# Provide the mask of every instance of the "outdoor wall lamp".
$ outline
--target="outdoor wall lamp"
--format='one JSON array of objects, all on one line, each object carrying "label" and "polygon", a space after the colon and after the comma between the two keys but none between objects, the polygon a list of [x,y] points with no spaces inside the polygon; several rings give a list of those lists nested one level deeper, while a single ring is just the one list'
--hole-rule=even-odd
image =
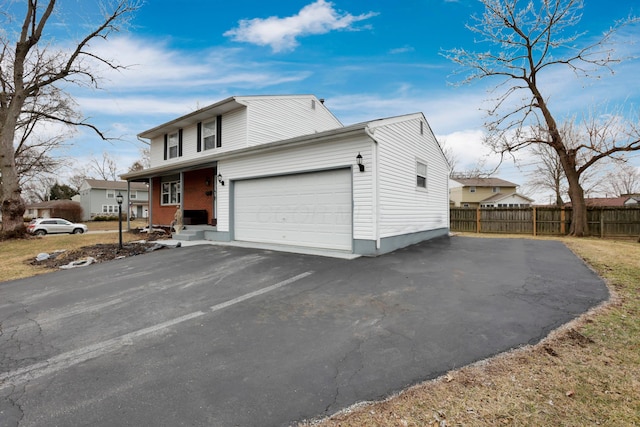
[{"label": "outdoor wall lamp", "polygon": [[210,186],[210,179],[208,176],[205,181],[205,185],[208,186]]},{"label": "outdoor wall lamp", "polygon": [[364,172],[365,171],[365,167],[363,163],[363,158],[361,154],[359,152],[358,155],[357,154],[356,159],[360,172]]},{"label": "outdoor wall lamp", "polygon": [[217,179],[220,184],[224,186],[224,182],[223,178],[221,174],[218,174]]}]

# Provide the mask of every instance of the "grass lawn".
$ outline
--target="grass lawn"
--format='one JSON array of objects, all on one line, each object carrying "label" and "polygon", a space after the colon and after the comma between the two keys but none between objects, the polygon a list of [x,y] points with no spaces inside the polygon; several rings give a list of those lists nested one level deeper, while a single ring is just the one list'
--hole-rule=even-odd
[{"label": "grass lawn", "polygon": [[[537,426],[585,426],[589,425],[640,426],[640,244],[632,241],[558,238],[593,268],[606,280],[612,294],[611,301],[554,332],[538,345],[524,347],[449,373],[441,377],[413,387],[382,402],[362,404],[314,424],[322,426]],[[116,243],[118,233],[49,236],[24,240],[0,242],[1,281],[44,273],[49,271],[24,263],[40,252],[49,252],[58,249],[72,249],[98,243]],[[124,241],[140,239],[140,235],[124,233]]]},{"label": "grass lawn", "polygon": [[[0,241],[0,282],[42,274],[52,271],[43,267],[30,265],[26,263],[34,259],[38,253],[45,252],[49,253],[61,249],[72,250],[85,246],[89,246],[101,243],[118,243],[119,237],[117,232],[112,233],[84,234],[59,234],[40,237],[33,236],[26,239]],[[114,222],[104,222],[88,223],[89,231],[118,230],[118,221]],[[145,239],[146,235],[126,233],[126,224],[123,224],[123,242]]]}]

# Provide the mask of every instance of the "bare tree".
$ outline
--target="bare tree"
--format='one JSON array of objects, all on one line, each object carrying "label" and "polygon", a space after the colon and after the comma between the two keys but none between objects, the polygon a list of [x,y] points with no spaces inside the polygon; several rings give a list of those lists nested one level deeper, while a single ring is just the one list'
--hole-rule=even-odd
[{"label": "bare tree", "polygon": [[129,168],[128,172],[133,172],[142,170],[150,167],[150,148],[148,144],[139,149],[141,158],[133,163]]},{"label": "bare tree", "polygon": [[51,188],[56,182],[56,178],[53,176],[45,174],[40,174],[36,178],[30,179],[22,185],[22,196],[27,203],[35,203],[49,200]]},{"label": "bare tree", "polygon": [[20,179],[15,157],[16,134],[20,132],[21,123],[29,122],[30,118],[45,119],[73,126],[84,126],[93,129],[101,137],[106,138],[94,125],[68,113],[66,108],[62,111],[46,108],[49,100],[55,98],[56,93],[61,93],[61,85],[68,84],[97,86],[96,64],[100,63],[112,68],[121,68],[112,60],[103,58],[91,52],[89,46],[93,40],[107,38],[128,15],[139,7],[138,0],[114,0],[99,6],[104,14],[103,20],[79,39],[71,50],[52,51],[51,46],[42,40],[43,33],[56,8],[56,0],[40,1],[28,0],[14,7],[24,7],[24,16],[16,33],[12,32],[14,17],[6,13],[1,14],[3,30],[0,34],[0,120],[0,196],[2,204],[2,232],[8,235],[24,231],[23,216],[25,208],[21,195]]},{"label": "bare tree", "polygon": [[631,195],[640,193],[640,172],[638,168],[625,161],[616,165],[615,170],[608,172],[605,177],[605,180],[607,191],[618,196],[623,195]]},{"label": "bare tree", "polygon": [[[489,110],[489,121],[486,125],[489,136],[487,143],[494,151],[503,155],[537,144],[548,145],[557,153],[568,183],[568,192],[573,205],[571,231],[575,237],[589,234],[583,188],[580,183],[580,175],[598,161],[621,152],[640,150],[640,133],[632,122],[615,139],[590,132],[589,123],[584,123],[589,139],[578,147],[572,148],[567,145],[560,131],[559,119],[548,104],[549,94],[544,92],[542,77],[552,70],[559,68],[572,71],[579,77],[597,75],[602,71],[611,71],[613,65],[621,61],[614,53],[615,42],[614,36],[623,26],[639,22],[639,18],[631,17],[617,23],[596,40],[579,46],[582,33],[569,31],[581,20],[583,0],[534,0],[526,2],[515,0],[481,0],[485,10],[482,17],[473,17],[475,23],[466,27],[480,36],[481,40],[496,47],[498,51],[474,52],[462,49],[451,50],[444,56],[472,71],[462,83],[493,77],[503,80],[495,88],[501,92],[497,97],[493,108]],[[589,152],[589,160],[579,166],[578,153],[581,149]],[[529,131],[533,126],[545,129],[544,133]],[[600,127],[606,123],[595,123]]]},{"label": "bare tree", "polygon": [[89,170],[91,175],[95,176],[99,179],[109,181],[118,181],[117,164],[115,159],[110,156],[107,152],[103,152],[101,160],[93,156],[89,164]]},{"label": "bare tree", "polygon": [[31,112],[27,114],[21,114],[17,120],[14,142],[14,156],[19,185],[23,187],[26,182],[55,171],[63,165],[63,160],[52,155],[52,151],[63,147],[66,141],[72,137],[75,129],[65,124],[56,126],[55,122],[48,118],[55,114],[68,120],[79,119],[73,100],[68,95],[54,87],[50,87],[45,91],[40,91],[25,101],[24,109]]},{"label": "bare tree", "polygon": [[560,160],[555,150],[550,145],[539,145],[532,147],[531,151],[537,160],[535,169],[529,175],[528,186],[540,190],[553,192],[556,206],[562,206],[564,202],[563,197],[567,192],[567,186],[566,181]]},{"label": "bare tree", "polygon": [[[535,170],[529,174],[528,186],[534,188],[550,191],[554,194],[556,206],[562,206],[564,196],[568,196],[568,184],[559,155],[549,144],[535,144],[530,146],[531,152],[537,161]],[[579,182],[584,191],[585,196],[598,192],[602,189],[601,181],[604,165],[610,159],[606,158],[582,170],[582,166],[591,160],[589,152],[580,147],[583,142],[589,140],[589,136],[584,131],[574,120],[564,122],[560,127],[559,131],[567,148],[571,150],[576,150],[576,164],[580,173]],[[534,138],[539,139],[545,138],[546,129],[542,127],[532,129],[532,132],[537,133]]]}]

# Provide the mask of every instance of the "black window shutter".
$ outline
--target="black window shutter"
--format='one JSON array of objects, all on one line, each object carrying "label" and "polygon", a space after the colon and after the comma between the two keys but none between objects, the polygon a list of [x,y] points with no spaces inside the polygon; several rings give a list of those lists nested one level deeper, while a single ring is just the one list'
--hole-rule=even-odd
[{"label": "black window shutter", "polygon": [[181,157],[182,155],[183,149],[182,151],[183,143],[183,130],[181,129],[179,129],[178,134],[178,157]]},{"label": "black window shutter", "polygon": [[201,140],[202,134],[202,122],[198,122],[197,125],[197,152],[201,152],[202,148]]},{"label": "black window shutter", "polygon": [[221,135],[222,125],[221,127],[222,116],[218,115],[216,119],[216,147],[221,147],[222,145],[222,140]]},{"label": "black window shutter", "polygon": [[168,152],[168,135],[166,134],[164,134],[164,160],[167,160]]}]

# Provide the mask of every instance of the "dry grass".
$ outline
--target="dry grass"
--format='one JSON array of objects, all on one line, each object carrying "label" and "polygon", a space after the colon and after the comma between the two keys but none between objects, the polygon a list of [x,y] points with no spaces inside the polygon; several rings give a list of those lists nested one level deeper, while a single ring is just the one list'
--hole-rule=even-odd
[{"label": "dry grass", "polygon": [[628,241],[565,238],[560,240],[592,266],[609,284],[613,297],[609,303],[588,313],[553,333],[540,344],[523,348],[449,373],[442,377],[413,387],[383,402],[362,404],[313,425],[326,426],[585,426],[589,425],[640,426],[640,244]]},{"label": "dry grass", "polygon": [[[119,226],[118,221],[89,221],[85,223],[88,227],[90,231],[114,231],[118,230]],[[147,219],[136,219],[131,221],[130,225],[131,229],[138,228],[142,228],[148,225]],[[123,219],[122,227],[123,225],[123,230],[127,230],[127,221]]]},{"label": "dry grass", "polygon": [[[27,261],[34,259],[38,253],[45,252],[49,253],[61,249],[71,250],[102,243],[118,243],[118,233],[108,233],[73,235],[66,234],[52,235],[41,237],[32,237],[25,239],[0,241],[0,281],[6,281],[46,273],[52,271],[45,268],[27,264]],[[123,232],[123,242],[141,239],[141,235]]]}]

